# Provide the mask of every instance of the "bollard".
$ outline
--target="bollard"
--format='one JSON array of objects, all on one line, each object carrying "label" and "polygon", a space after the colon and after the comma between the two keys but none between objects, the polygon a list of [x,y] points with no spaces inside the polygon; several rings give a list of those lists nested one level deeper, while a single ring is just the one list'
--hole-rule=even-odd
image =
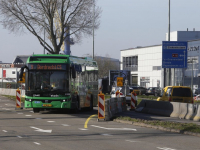
[{"label": "bollard", "polygon": [[99,121],[99,119],[104,119],[105,122],[105,96],[101,91],[98,95],[98,117],[97,121]]},{"label": "bollard", "polygon": [[20,92],[19,87],[16,91],[16,109],[21,109],[21,90]]},{"label": "bollard", "polygon": [[131,107],[130,111],[131,111],[135,110],[136,106],[137,95],[134,91],[132,92],[131,93]]}]

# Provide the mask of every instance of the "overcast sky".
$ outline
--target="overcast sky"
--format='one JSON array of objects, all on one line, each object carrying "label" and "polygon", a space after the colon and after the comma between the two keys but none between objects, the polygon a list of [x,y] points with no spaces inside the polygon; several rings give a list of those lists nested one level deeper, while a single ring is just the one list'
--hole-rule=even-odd
[{"label": "overcast sky", "polygon": [[[138,46],[147,46],[161,44],[165,39],[165,35],[168,31],[168,7],[169,9],[168,0],[98,0],[98,6],[100,6],[102,10],[101,19],[101,24],[99,29],[95,33],[95,55],[102,56],[108,55],[112,58],[120,59],[120,50],[137,47]],[[34,53],[39,54],[43,53],[43,47],[39,43],[35,37],[29,33],[21,35],[16,35],[3,28],[0,24],[0,61],[3,61],[3,63],[11,63],[17,55],[30,55]],[[196,31],[200,31],[200,0],[171,0],[171,31],[186,31],[188,27],[189,31],[192,31],[194,27]],[[76,44],[71,47],[72,55],[79,56],[83,56],[88,54],[92,55],[93,48],[92,41],[93,41],[92,36],[90,38],[86,38],[82,39],[82,43]]]}]

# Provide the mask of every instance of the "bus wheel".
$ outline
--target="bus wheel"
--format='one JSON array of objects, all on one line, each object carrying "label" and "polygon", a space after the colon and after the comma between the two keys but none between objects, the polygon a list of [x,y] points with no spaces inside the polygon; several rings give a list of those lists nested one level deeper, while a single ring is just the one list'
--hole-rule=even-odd
[{"label": "bus wheel", "polygon": [[33,108],[33,112],[35,113],[39,113],[40,111],[40,109],[38,108]]}]

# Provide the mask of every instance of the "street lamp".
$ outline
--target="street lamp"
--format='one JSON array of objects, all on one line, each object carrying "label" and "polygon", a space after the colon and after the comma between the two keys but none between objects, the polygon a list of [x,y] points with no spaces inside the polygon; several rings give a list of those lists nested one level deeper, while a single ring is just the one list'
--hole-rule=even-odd
[{"label": "street lamp", "polygon": [[93,54],[92,57],[94,61],[94,27],[95,13],[95,0],[92,2],[94,2],[93,7]]},{"label": "street lamp", "polygon": [[196,59],[197,61],[197,58],[190,58],[192,59],[188,59],[187,63],[191,63],[192,65],[191,78],[191,84],[192,94],[193,92],[193,63]]}]

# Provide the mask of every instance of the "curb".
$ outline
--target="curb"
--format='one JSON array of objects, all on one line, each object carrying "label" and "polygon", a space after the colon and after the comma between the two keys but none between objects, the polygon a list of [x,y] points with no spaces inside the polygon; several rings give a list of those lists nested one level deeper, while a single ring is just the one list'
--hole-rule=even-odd
[{"label": "curb", "polygon": [[122,123],[130,124],[138,126],[151,128],[160,130],[165,131],[177,133],[188,135],[191,135],[200,137],[200,133],[197,133],[186,131],[175,129],[166,128],[159,126],[155,126],[143,123],[134,122],[130,121],[123,120],[117,119],[112,120],[115,122]]}]

